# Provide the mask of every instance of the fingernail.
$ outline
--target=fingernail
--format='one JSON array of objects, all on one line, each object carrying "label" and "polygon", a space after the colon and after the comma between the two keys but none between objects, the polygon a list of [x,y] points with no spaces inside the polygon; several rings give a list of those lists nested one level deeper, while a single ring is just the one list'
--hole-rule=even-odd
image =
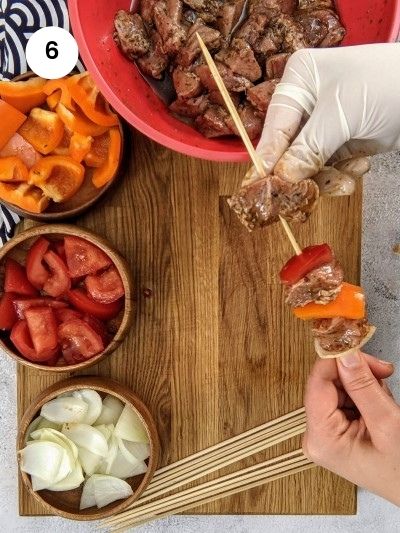
[{"label": "fingernail", "polygon": [[344,356],[343,356],[339,359],[342,365],[347,368],[354,368],[360,365],[361,363],[361,359],[360,354],[358,351],[354,351],[350,353]]},{"label": "fingernail", "polygon": [[382,360],[379,359],[379,361],[378,359],[379,363],[389,366],[393,366],[393,363],[391,362],[386,361]]}]

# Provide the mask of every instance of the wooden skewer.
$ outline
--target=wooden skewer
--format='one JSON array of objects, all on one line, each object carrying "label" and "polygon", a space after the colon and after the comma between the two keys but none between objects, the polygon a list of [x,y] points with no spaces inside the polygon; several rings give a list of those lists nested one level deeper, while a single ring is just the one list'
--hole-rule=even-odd
[{"label": "wooden skewer", "polygon": [[[206,61],[225,103],[226,107],[232,118],[257,172],[259,176],[263,178],[267,176],[263,161],[257,153],[241,120],[236,108],[213,59],[199,33],[196,33],[197,38],[203,54]],[[297,255],[301,255],[301,250],[287,222],[283,217],[279,216],[280,220],[291,243]]]}]

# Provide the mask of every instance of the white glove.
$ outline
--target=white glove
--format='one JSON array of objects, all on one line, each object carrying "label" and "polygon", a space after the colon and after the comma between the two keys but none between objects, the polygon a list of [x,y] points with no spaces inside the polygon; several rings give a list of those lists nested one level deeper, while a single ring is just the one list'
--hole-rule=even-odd
[{"label": "white glove", "polygon": [[[277,87],[269,107],[262,136],[257,149],[264,161],[268,172],[293,182],[314,176],[321,171],[320,180],[338,172],[350,178],[363,175],[370,167],[363,156],[400,149],[400,44],[377,44],[371,45],[325,49],[307,49],[298,51],[290,58],[281,82]],[[324,167],[327,162],[335,165],[336,169]],[[252,178],[247,177],[247,183],[255,178],[254,173]]]}]

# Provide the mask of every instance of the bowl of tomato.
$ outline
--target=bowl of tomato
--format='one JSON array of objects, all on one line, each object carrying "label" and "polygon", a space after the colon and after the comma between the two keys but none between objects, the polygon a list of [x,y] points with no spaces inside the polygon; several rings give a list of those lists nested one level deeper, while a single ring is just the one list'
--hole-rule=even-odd
[{"label": "bowl of tomato", "polygon": [[133,311],[133,283],[127,262],[105,239],[89,231],[70,225],[45,225],[32,228],[19,234],[6,244],[0,251],[0,346],[3,350],[20,363],[46,371],[61,372],[71,372],[94,365],[114,351],[126,336],[132,321]]}]

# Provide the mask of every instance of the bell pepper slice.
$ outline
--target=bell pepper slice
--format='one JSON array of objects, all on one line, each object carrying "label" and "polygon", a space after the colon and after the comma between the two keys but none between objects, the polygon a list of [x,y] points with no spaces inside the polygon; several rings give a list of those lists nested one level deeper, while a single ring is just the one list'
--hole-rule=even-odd
[{"label": "bell pepper slice", "polygon": [[29,171],[27,167],[19,157],[13,156],[8,157],[0,158],[0,182],[15,182],[28,181]]},{"label": "bell pepper slice", "polygon": [[76,132],[72,136],[70,142],[69,149],[69,153],[72,158],[79,163],[83,161],[83,160],[90,151],[93,143],[94,142],[94,138],[90,136],[86,136]]},{"label": "bell pepper slice", "polygon": [[[61,79],[50,80],[46,83],[42,91],[49,97],[55,94],[59,95],[57,105],[60,101],[64,105],[68,107],[69,109],[73,109],[73,106],[71,96],[68,85],[68,78],[59,78]],[[52,98],[49,102],[53,102]],[[55,106],[50,109],[53,109],[57,106]],[[49,103],[48,100],[47,98],[47,103]]]},{"label": "bell pepper slice", "polygon": [[109,146],[106,161],[99,167],[95,169],[92,175],[92,181],[95,187],[99,188],[103,186],[113,178],[118,169],[121,156],[122,139],[120,131],[118,127],[115,127],[110,129],[108,133],[109,137]]},{"label": "bell pepper slice", "polygon": [[105,127],[94,123],[86,117],[80,108],[76,106],[74,111],[69,110],[65,105],[60,102],[57,106],[56,111],[59,117],[67,128],[75,132],[88,136],[92,136],[94,137],[102,134],[108,129]]},{"label": "bell pepper slice", "polygon": [[20,135],[28,142],[39,152],[46,155],[53,151],[60,143],[63,137],[64,131],[64,127],[62,122],[56,113],[39,108],[34,108],[30,113],[29,117],[19,130]]},{"label": "bell pepper slice", "polygon": [[331,249],[328,244],[320,244],[307,247],[302,250],[301,254],[293,256],[283,267],[279,274],[281,282],[285,284],[291,285],[296,283],[314,269],[330,262],[333,260],[333,254]]},{"label": "bell pepper slice", "polygon": [[342,317],[350,319],[360,319],[364,318],[366,313],[365,296],[362,288],[348,283],[343,283],[342,288],[336,299],[324,305],[322,304],[310,303],[303,307],[299,307],[294,309],[295,316],[303,320],[311,320],[327,318]]},{"label": "bell pepper slice", "polygon": [[0,100],[0,119],[1,123],[0,134],[0,151],[8,143],[13,136],[23,124],[26,121],[27,117],[17,109],[8,103],[3,100]]},{"label": "bell pepper slice", "polygon": [[46,101],[47,105],[51,111],[54,111],[59,103],[61,98],[62,92],[61,90],[57,90],[54,92],[46,98]]},{"label": "bell pepper slice", "polygon": [[28,168],[31,168],[42,156],[34,149],[32,145],[25,140],[19,133],[15,133],[5,146],[0,150],[0,157],[8,157],[15,156],[19,158]]},{"label": "bell pepper slice", "polygon": [[67,200],[73,196],[80,188],[84,180],[85,170],[83,166],[68,156],[49,156],[41,159],[30,171],[29,176],[29,183],[35,185],[41,189],[47,197],[51,198],[55,202],[62,202]]},{"label": "bell pepper slice", "polygon": [[58,146],[54,149],[53,153],[56,155],[67,156],[69,155],[69,150],[71,139],[74,133],[70,130],[65,126],[64,125],[64,130],[62,139]]},{"label": "bell pepper slice", "polygon": [[79,106],[86,116],[93,122],[99,125],[108,127],[117,126],[119,122],[117,115],[111,112],[104,98],[96,86],[89,73],[87,72],[70,77],[68,83],[69,91],[72,98]]},{"label": "bell pepper slice", "polygon": [[23,113],[26,113],[35,107],[41,106],[46,100],[46,94],[42,91],[47,81],[48,80],[38,77],[33,77],[25,81],[19,81],[15,82],[11,81],[0,81],[0,95],[2,99]]},{"label": "bell pepper slice", "polygon": [[4,183],[0,182],[0,199],[32,213],[41,213],[49,206],[49,198],[46,197],[39,188],[32,186],[27,183]]}]

